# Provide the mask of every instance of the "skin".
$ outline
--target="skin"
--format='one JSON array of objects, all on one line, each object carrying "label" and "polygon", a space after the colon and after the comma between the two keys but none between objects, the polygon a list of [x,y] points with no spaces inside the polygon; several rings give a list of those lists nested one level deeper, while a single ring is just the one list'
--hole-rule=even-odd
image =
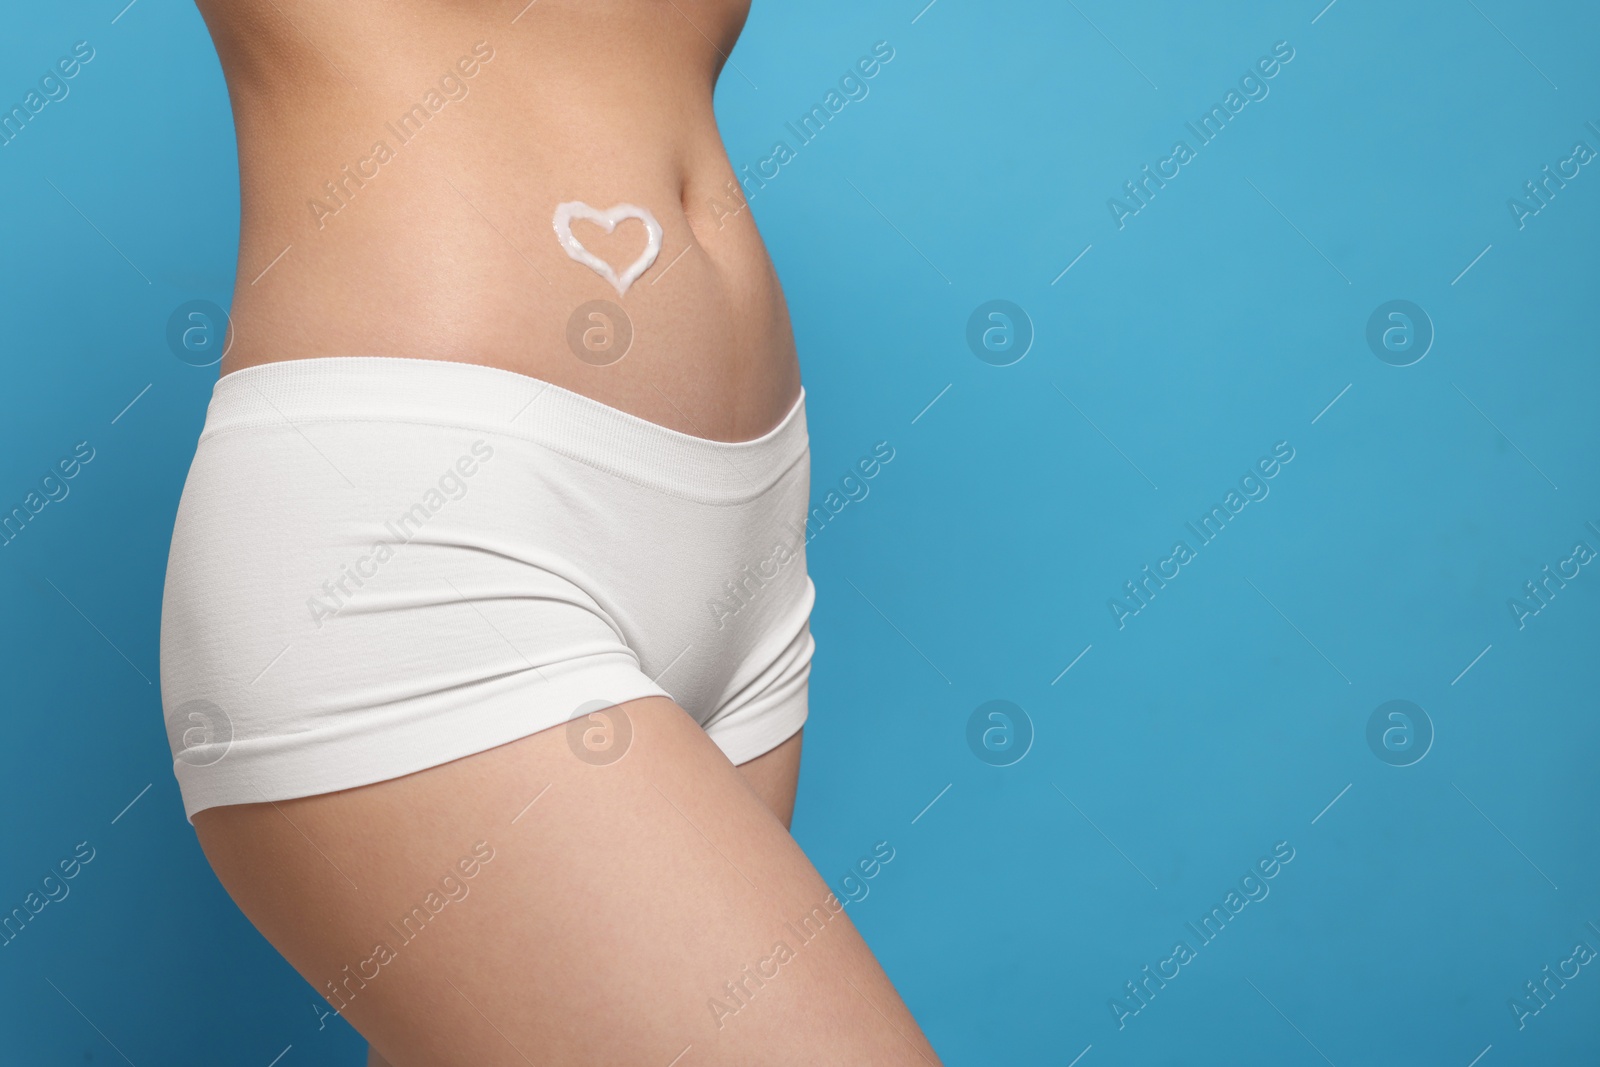
[{"label": "skin", "polygon": [[[205,809],[194,816],[200,842],[223,884],[258,929],[372,1043],[376,1062],[404,1066],[636,1063],[715,1065],[927,1065],[938,1059],[837,900],[757,790],[788,796],[788,767],[757,768],[750,778],[732,766],[687,714],[663,697],[622,704],[634,734],[624,756],[602,767],[577,759],[562,729],[548,730],[477,755],[387,782],[298,800]],[[470,877],[457,877],[452,899],[406,941],[393,924],[427,899],[480,841],[493,853]],[[729,999],[726,983],[742,979],[750,993],[742,1003]],[[798,931],[806,915],[815,915],[809,942]],[[795,759],[778,749],[776,764]]]},{"label": "skin", "polygon": [[[241,233],[230,342],[222,373],[269,361],[318,356],[382,355],[474,361],[538,377],[685,433],[721,440],[749,440],[775,426],[800,392],[798,361],[781,287],[717,133],[711,91],[748,8],[736,0],[539,0],[515,18],[527,0],[198,0],[228,80],[241,161]],[[556,204],[571,199],[603,209],[625,202],[648,208],[664,229],[661,256],[624,296],[562,249],[550,225]],[[615,364],[597,367],[575,357],[566,337],[570,318],[591,299],[619,304],[633,325],[633,347]],[[638,256],[646,241],[643,223],[624,220],[611,235],[581,219],[572,232],[589,249],[619,270]],[[436,113],[423,108],[403,142],[394,125],[433,90]],[[474,44],[493,54],[486,62],[472,54]],[[457,100],[439,91],[448,76]],[[379,163],[379,141],[393,158]]]},{"label": "skin", "polygon": [[[736,0],[198,0],[229,83],[242,172],[240,255],[225,373],[277,359],[382,354],[481,363],[541,378],[681,432],[724,441],[750,440],[773,428],[800,394],[799,371],[784,296],[716,131],[711,92],[748,11]],[[653,697],[613,709],[633,725],[625,753],[602,766],[578,757],[561,727],[402,778],[326,795],[205,809],[193,817],[199,841],[224,886],[266,939],[372,1043],[372,1063],[411,1067],[621,1063],[701,1065],[937,1065],[938,1059],[843,908],[788,832],[799,770],[801,735],[736,768],[679,706]],[[647,206],[665,229],[661,258],[624,296],[561,249],[549,224],[556,202]],[[605,367],[577,358],[566,340],[575,309],[596,299],[622,306],[635,334],[626,357]],[[573,230],[587,248],[620,269],[644,247],[643,226],[626,221],[610,236],[582,221]],[[453,81],[405,141],[390,127],[449,73]],[[375,162],[380,139],[392,158]]]}]

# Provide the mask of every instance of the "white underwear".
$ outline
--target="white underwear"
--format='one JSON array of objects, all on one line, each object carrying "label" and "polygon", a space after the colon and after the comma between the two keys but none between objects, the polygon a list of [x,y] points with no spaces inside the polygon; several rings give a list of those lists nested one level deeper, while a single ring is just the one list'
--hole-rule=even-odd
[{"label": "white underwear", "polygon": [[391,779],[499,746],[604,707],[651,695],[671,696],[737,765],[791,738],[806,720],[814,591],[803,557],[810,468],[803,393],[777,427],[756,440],[728,444],[685,435],[542,381],[500,369],[450,361],[350,357],[288,360],[247,368],[218,380],[179,506],[165,583],[161,635],[161,692],[186,815],[214,806],[309,796]]}]

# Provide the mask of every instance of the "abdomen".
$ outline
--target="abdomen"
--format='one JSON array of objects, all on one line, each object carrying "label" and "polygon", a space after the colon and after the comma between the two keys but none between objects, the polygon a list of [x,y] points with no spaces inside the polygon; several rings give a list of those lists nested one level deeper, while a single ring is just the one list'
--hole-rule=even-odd
[{"label": "abdomen", "polygon": [[[280,359],[357,355],[450,359],[489,364],[553,382],[684,432],[731,441],[759,436],[786,412],[799,388],[792,338],[780,287],[718,137],[710,100],[716,76],[743,23],[742,2],[541,0],[536,3],[377,3],[370,0],[201,0],[232,95],[240,151],[241,233],[231,346],[222,372]],[[624,202],[645,209],[661,224],[662,246],[655,263],[623,293],[561,247],[551,223],[556,206],[572,200],[603,210]],[[645,226],[630,219],[609,235],[584,220],[573,224],[573,235],[620,274],[646,248]]]}]

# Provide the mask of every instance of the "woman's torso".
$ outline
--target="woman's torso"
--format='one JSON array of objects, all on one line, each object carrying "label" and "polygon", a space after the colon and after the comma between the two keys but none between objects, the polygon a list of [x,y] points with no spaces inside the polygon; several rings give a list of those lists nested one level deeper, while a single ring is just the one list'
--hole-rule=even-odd
[{"label": "woman's torso", "polygon": [[[712,88],[747,14],[746,0],[220,0],[197,0],[219,51],[233,104],[241,168],[241,234],[231,342],[222,373],[280,359],[358,355],[445,359],[487,364],[546,380],[682,432],[726,441],[756,438],[779,421],[799,392],[799,371],[781,289],[722,146],[712,111]],[[578,200],[601,210],[626,202],[647,209],[663,228],[660,256],[625,293],[567,254],[551,225],[556,206]],[[573,235],[619,273],[646,248],[645,226],[630,219],[608,236],[592,222],[574,222]],[[625,357],[611,363],[624,328],[614,312],[579,313],[592,300],[622,307],[633,337]]]}]

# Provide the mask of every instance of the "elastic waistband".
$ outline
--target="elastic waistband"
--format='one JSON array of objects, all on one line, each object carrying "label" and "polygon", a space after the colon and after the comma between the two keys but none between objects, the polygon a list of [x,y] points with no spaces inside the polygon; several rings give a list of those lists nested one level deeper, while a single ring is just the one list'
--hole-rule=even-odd
[{"label": "elastic waistband", "polygon": [[777,426],[757,439],[739,442],[714,441],[673,430],[543,380],[499,368],[455,361],[390,357],[316,357],[260,364],[222,376],[213,390],[201,439],[235,430],[317,422],[420,423],[468,429],[531,441],[551,450],[632,481],[718,503],[733,503],[759,496],[805,455],[808,445],[803,391]]}]

